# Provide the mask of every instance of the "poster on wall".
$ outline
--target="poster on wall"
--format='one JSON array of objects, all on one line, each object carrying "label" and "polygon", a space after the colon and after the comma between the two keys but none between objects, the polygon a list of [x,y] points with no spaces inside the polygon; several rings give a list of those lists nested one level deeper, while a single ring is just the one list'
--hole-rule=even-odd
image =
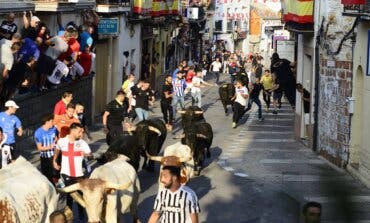
[{"label": "poster on wall", "polygon": [[295,45],[295,41],[291,40],[278,40],[277,43],[276,51],[279,55],[280,58],[285,59],[286,59],[292,62],[295,61],[294,56]]}]

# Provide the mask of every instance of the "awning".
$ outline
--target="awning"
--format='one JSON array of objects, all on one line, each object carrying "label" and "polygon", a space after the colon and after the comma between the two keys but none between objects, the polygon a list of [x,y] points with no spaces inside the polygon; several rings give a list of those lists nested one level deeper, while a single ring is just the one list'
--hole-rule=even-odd
[{"label": "awning", "polygon": [[366,1],[364,0],[341,0],[341,3],[345,5],[360,5],[365,4]]},{"label": "awning", "polygon": [[314,1],[312,0],[282,0],[283,15],[283,19],[286,23],[291,22],[297,23],[300,24],[313,23],[313,17]]}]

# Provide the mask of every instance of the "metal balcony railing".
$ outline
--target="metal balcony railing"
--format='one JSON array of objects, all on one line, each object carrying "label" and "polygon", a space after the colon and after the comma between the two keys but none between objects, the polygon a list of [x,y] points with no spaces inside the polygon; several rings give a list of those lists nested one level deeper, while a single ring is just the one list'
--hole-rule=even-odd
[{"label": "metal balcony railing", "polygon": [[130,0],[96,0],[96,4],[112,5],[119,5],[126,6],[130,6]]},{"label": "metal balcony railing", "polygon": [[353,4],[349,5],[344,4],[343,15],[356,17],[360,17],[361,19],[370,20],[370,0],[366,0],[364,5],[357,4]]},{"label": "metal balcony railing", "polygon": [[33,0],[33,2],[40,3],[84,3],[89,2],[87,3],[94,2],[95,2],[95,0]]}]

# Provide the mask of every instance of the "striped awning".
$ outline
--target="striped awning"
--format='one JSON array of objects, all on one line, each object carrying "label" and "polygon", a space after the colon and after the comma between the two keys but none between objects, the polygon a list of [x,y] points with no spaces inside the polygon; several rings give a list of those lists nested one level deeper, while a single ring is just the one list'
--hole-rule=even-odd
[{"label": "striped awning", "polygon": [[282,1],[283,13],[283,19],[286,23],[291,22],[302,24],[313,23],[313,17],[314,1],[312,0],[284,0]]}]

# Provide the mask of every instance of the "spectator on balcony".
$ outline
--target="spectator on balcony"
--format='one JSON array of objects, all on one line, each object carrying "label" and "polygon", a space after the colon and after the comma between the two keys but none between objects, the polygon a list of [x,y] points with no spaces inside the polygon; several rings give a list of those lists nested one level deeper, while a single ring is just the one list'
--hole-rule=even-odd
[{"label": "spectator on balcony", "polygon": [[24,26],[22,32],[23,30],[23,38],[27,37],[33,40],[35,40],[38,35],[38,31],[37,33],[38,27],[39,22],[40,24],[40,20],[37,16],[33,16],[32,11],[29,12],[30,16],[30,20],[28,20],[26,11],[24,11],[23,14],[23,20]]},{"label": "spectator on balcony", "polygon": [[67,76],[69,72],[70,69],[68,68],[71,67],[73,65],[74,61],[72,58],[73,57],[67,57],[63,62],[59,60],[57,60],[55,65],[56,65],[51,75],[47,76],[48,83],[50,88],[56,88],[61,82],[61,80],[62,78]]},{"label": "spectator on balcony", "polygon": [[18,28],[16,24],[14,22],[15,14],[13,13],[9,13],[6,19],[7,20],[3,20],[0,26],[0,36],[1,40],[3,38],[10,40],[11,40],[12,36],[17,32]]},{"label": "spectator on balcony", "polygon": [[12,39],[12,41],[10,41],[6,39],[2,39],[0,42],[1,47],[0,62],[0,69],[1,73],[0,78],[0,92],[1,90],[4,79],[8,79],[9,73],[13,66],[14,62],[14,54],[18,52],[21,47],[21,43],[17,40],[17,42],[14,42],[13,39],[17,38],[15,34],[14,34]]},{"label": "spectator on balcony", "polygon": [[18,52],[17,55],[17,61],[24,62],[22,63],[27,63],[29,58],[32,57],[37,61],[39,58],[40,54],[39,45],[40,47],[42,43],[42,39],[39,37],[36,38],[36,40],[33,40],[27,37],[22,40],[22,46]]},{"label": "spectator on balcony", "polygon": [[93,53],[90,52],[90,47],[88,46],[87,45],[83,51],[79,53],[78,58],[77,60],[79,64],[80,64],[84,71],[82,75],[83,76],[88,76],[90,73],[92,67]]},{"label": "spectator on balcony", "polygon": [[42,43],[39,47],[41,53],[45,53],[46,49],[47,51],[48,45],[46,43],[46,42],[50,37],[50,33],[45,23],[40,23],[38,29],[38,37],[42,39]]},{"label": "spectator on balcony", "polygon": [[86,46],[89,46],[91,48],[93,43],[93,39],[91,35],[92,35],[94,31],[94,27],[90,25],[90,26],[86,27],[88,28],[80,34],[80,42],[79,40],[80,46],[80,51],[84,51],[86,48]]},{"label": "spectator on balcony", "polygon": [[57,18],[58,30],[57,35],[60,36],[64,36],[65,32],[68,28],[68,27],[72,27],[77,30],[77,24],[76,26],[75,22],[71,21],[67,23],[65,27],[64,27],[62,23],[62,19],[61,17],[62,13],[60,12],[58,13],[57,14]]},{"label": "spectator on balcony", "polygon": [[61,115],[66,113],[66,109],[68,104],[72,102],[73,96],[72,92],[68,91],[65,91],[62,96],[61,100],[59,100],[56,104],[54,108],[54,115]]},{"label": "spectator on balcony", "polygon": [[17,88],[19,94],[23,94],[27,92],[32,80],[34,76],[33,72],[33,68],[35,64],[36,61],[34,57],[30,56],[27,62],[20,62],[15,64],[9,74],[9,78],[5,80],[4,85],[5,86],[3,90],[2,94],[7,100],[13,97],[17,92]]}]

